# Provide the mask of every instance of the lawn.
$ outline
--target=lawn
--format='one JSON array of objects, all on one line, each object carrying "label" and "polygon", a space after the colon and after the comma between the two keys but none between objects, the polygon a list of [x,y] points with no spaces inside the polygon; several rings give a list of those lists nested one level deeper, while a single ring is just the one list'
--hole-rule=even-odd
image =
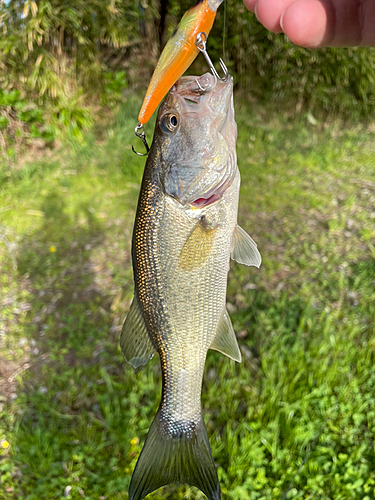
[{"label": "lawn", "polygon": [[[232,263],[228,286],[228,307],[243,355],[241,365],[211,350],[208,355],[202,393],[203,410],[224,499],[375,499],[375,182],[374,125],[347,124],[335,119],[320,122],[310,115],[296,117],[237,102],[238,161],[242,177],[239,222],[257,243],[264,261],[259,271]],[[131,475],[159,402],[161,386],[160,369],[156,358],[137,376],[124,363],[118,346],[121,326],[131,302],[133,290],[130,250],[132,228],[144,161],[132,153],[130,145],[140,103],[135,97],[125,104],[114,121],[87,137],[85,144],[64,147],[14,167],[0,170],[0,500],[126,499]],[[204,499],[196,488],[169,486],[147,497],[151,499]]]}]

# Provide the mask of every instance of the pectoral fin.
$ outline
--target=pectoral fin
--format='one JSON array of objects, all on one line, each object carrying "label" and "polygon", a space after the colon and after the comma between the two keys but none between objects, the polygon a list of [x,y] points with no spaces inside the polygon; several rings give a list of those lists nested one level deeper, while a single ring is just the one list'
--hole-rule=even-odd
[{"label": "pectoral fin", "polygon": [[143,369],[152,357],[156,350],[149,336],[137,296],[135,295],[128,314],[125,320],[122,330],[120,340],[120,345],[122,353],[125,359],[131,366],[136,373]]},{"label": "pectoral fin", "polygon": [[261,263],[261,256],[257,248],[256,244],[248,234],[237,224],[233,234],[233,248],[231,254],[231,258],[239,263],[249,266],[255,266],[259,268]]},{"label": "pectoral fin", "polygon": [[205,262],[211,251],[217,227],[211,228],[207,226],[204,219],[198,222],[198,223],[183,246],[179,259],[179,267],[187,272],[200,267]]},{"label": "pectoral fin", "polygon": [[215,336],[211,344],[210,348],[218,351],[232,359],[238,362],[241,362],[241,355],[237,341],[231,322],[228,312],[224,309],[223,313],[219,322],[219,325]]}]

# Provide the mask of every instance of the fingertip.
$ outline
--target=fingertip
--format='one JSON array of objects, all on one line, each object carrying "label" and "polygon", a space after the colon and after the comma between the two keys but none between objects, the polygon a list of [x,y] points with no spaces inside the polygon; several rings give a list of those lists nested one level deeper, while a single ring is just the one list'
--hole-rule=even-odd
[{"label": "fingertip", "polygon": [[255,13],[259,21],[269,30],[273,32],[278,33],[282,31],[280,24],[280,18],[285,8],[285,0],[258,0],[255,5]]},{"label": "fingertip", "polygon": [[247,9],[251,11],[251,12],[255,12],[255,8],[257,0],[244,0],[244,3]]},{"label": "fingertip", "polygon": [[294,44],[312,48],[321,46],[323,44],[327,28],[327,13],[322,3],[317,0],[298,0],[288,7],[282,15],[280,20],[280,24],[284,32],[287,36]]}]

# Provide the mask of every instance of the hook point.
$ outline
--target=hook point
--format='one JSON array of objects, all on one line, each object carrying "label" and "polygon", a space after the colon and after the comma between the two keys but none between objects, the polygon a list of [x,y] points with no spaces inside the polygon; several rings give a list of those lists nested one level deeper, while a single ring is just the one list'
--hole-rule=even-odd
[{"label": "hook point", "polygon": [[202,53],[206,60],[209,66],[212,73],[217,80],[224,82],[228,81],[229,72],[224,62],[220,57],[219,62],[221,67],[224,72],[224,76],[222,79],[218,74],[214,65],[207,52],[206,47],[207,36],[205,32],[200,32],[197,36],[195,43],[198,49]]}]

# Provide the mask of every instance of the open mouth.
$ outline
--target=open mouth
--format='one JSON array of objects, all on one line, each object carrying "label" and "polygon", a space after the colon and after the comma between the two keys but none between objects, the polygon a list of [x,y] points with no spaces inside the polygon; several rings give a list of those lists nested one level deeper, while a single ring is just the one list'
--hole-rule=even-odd
[{"label": "open mouth", "polygon": [[195,208],[203,208],[211,205],[221,200],[224,194],[231,185],[233,181],[234,176],[230,170],[229,175],[227,175],[214,187],[208,190],[205,196],[201,196],[189,204]]},{"label": "open mouth", "polygon": [[200,198],[191,203],[192,206],[196,208],[202,208],[210,205],[220,200],[221,199],[223,194],[216,193],[207,198]]},{"label": "open mouth", "polygon": [[201,197],[197,199],[190,203],[194,208],[203,208],[211,205],[221,200],[221,199],[226,191],[231,185],[233,180],[233,176],[228,176],[223,182],[214,188],[214,193],[211,189],[207,194],[206,197]]},{"label": "open mouth", "polygon": [[211,92],[216,88],[217,82],[214,76],[210,73],[206,73],[200,77],[190,76],[180,78],[174,85],[171,90],[171,92],[175,92],[181,97],[185,98],[189,98],[193,100],[197,97],[207,94]]},{"label": "open mouth", "polygon": [[[197,112],[200,119],[203,115],[201,114],[207,112],[207,118],[213,121],[208,129],[214,136],[218,135],[218,141],[222,141],[220,157],[229,165],[223,165],[223,170],[219,175],[219,179],[216,180],[217,184],[209,186],[206,185],[207,189],[197,193],[198,197],[192,200],[187,199],[185,202],[193,208],[204,208],[219,202],[232,183],[235,161],[231,158],[232,154],[232,142],[227,140],[230,136],[233,125],[234,118],[232,110],[231,98],[232,80],[224,83],[218,81],[211,73],[207,73],[199,77],[184,77],[177,81],[173,88],[171,89],[171,93],[177,95],[180,101],[183,105],[183,108],[192,118]],[[219,160],[215,153],[211,160],[205,158],[205,163],[213,162],[213,166]],[[223,139],[227,143],[229,151],[228,159],[224,149]],[[216,177],[221,169],[220,167],[217,171],[215,167]],[[192,157],[192,164],[196,160]]]},{"label": "open mouth", "polygon": [[[201,208],[209,206],[221,200],[221,199],[226,191],[232,183],[234,177],[231,172],[232,169],[229,169],[229,174],[223,179],[213,188],[208,190],[205,196],[202,196],[190,203],[192,207]],[[233,116],[230,103],[229,102],[225,120],[223,124],[220,128],[218,132],[225,139],[228,145],[228,130],[231,124],[230,122],[234,119]],[[228,162],[233,162],[233,159],[228,158]]]}]

